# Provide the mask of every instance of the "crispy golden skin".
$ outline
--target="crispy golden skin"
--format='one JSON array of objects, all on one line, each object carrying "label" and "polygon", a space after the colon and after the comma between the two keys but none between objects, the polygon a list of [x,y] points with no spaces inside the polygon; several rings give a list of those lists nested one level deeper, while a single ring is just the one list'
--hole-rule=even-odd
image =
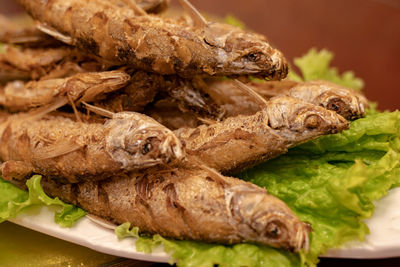
[{"label": "crispy golden skin", "polygon": [[[64,117],[50,115],[32,121],[28,115],[17,115],[5,116],[0,124],[0,160],[4,162],[2,166],[3,178],[22,177],[28,176],[32,173],[39,173],[63,181],[72,183],[90,180],[101,180],[125,171],[146,168],[153,166],[182,160],[184,156],[184,149],[181,143],[172,132],[151,118],[141,114],[132,112],[115,113],[115,115],[104,123],[93,123],[77,122]],[[26,170],[25,173],[16,174],[19,170]]]},{"label": "crispy golden skin", "polygon": [[295,251],[308,250],[310,226],[300,221],[294,213],[280,200],[268,194],[265,190],[254,185],[232,177],[225,177],[210,171],[194,168],[182,168],[176,169],[160,169],[114,177],[100,182],[90,182],[62,185],[51,179],[42,178],[42,185],[46,193],[83,208],[90,213],[94,214],[119,224],[126,222],[138,227],[142,233],[157,234],[171,238],[229,244],[244,242],[251,242]]},{"label": "crispy golden skin", "polygon": [[313,139],[323,135],[336,133],[349,128],[349,123],[344,118],[332,111],[286,96],[279,96],[271,99],[266,107],[254,115],[231,117],[221,122],[209,125],[202,125],[196,128],[186,128],[175,130],[176,135],[186,144],[186,150],[189,160],[200,162],[224,173],[234,173],[250,167],[260,162],[270,159],[287,152],[288,148]]},{"label": "crispy golden skin", "polygon": [[0,105],[11,111],[26,111],[33,108],[51,104],[63,98],[65,103],[78,101],[85,101],[89,102],[94,101],[101,95],[117,90],[125,86],[131,78],[128,74],[122,71],[110,71],[106,72],[78,73],[68,78],[52,79],[37,81],[33,81],[26,83],[19,81],[10,82],[2,89],[0,89]]},{"label": "crispy golden skin", "polygon": [[282,54],[268,44],[265,37],[247,32],[229,25],[217,23],[209,23],[202,27],[189,25],[183,21],[170,20],[151,15],[137,16],[131,9],[121,8],[98,1],[58,0],[44,2],[39,0],[18,0],[31,16],[42,23],[41,29],[62,41],[74,45],[99,56],[108,61],[129,65],[135,68],[162,74],[177,74],[184,77],[192,77],[199,74],[216,75],[249,75],[265,77],[275,80],[284,78],[287,74],[287,63]]},{"label": "crispy golden skin", "polygon": [[[318,80],[314,81],[303,82],[285,81],[252,82],[247,85],[267,100],[275,96],[284,95],[299,99],[325,108],[336,112],[340,115],[350,120],[359,118],[365,116],[365,110],[368,106],[368,100],[362,95],[355,91],[327,81]],[[215,101],[225,109],[228,116],[235,116],[241,114],[249,115],[255,113],[260,110],[260,105],[254,99],[236,86],[233,81],[225,80],[225,81],[213,79],[209,81],[207,85],[202,85],[203,90],[207,91]]]}]

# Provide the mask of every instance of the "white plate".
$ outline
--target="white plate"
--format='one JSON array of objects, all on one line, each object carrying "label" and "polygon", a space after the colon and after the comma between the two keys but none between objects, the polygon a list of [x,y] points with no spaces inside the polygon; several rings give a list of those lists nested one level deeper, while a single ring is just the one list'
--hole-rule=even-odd
[{"label": "white plate", "polygon": [[[12,222],[30,229],[90,248],[100,252],[122,257],[140,260],[158,262],[168,262],[169,256],[163,252],[162,247],[158,248],[150,254],[136,252],[134,238],[127,238],[119,241],[113,231],[99,226],[86,218],[81,219],[73,228],[62,228],[54,222],[54,212],[46,207],[44,207],[36,211],[32,211],[28,214],[21,214],[15,219],[9,220]],[[366,222],[372,233],[367,236],[365,242],[353,242],[340,249],[330,250],[325,257],[344,258],[362,258],[366,259],[377,258],[396,257],[400,257],[400,209],[398,208],[400,203],[400,187],[390,191],[388,195],[377,202],[375,211],[373,217]]]}]

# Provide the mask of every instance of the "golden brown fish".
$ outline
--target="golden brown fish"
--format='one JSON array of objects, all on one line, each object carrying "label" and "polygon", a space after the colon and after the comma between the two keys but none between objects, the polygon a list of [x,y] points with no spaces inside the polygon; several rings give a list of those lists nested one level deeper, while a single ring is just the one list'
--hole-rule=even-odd
[{"label": "golden brown fish", "polygon": [[307,102],[324,107],[325,108],[336,112],[347,119],[350,120],[356,119],[365,116],[365,109],[369,106],[368,101],[364,96],[354,90],[346,88],[340,85],[328,81],[320,80],[302,82],[291,85],[289,81],[282,84],[277,82],[253,83],[255,91],[267,98],[271,97],[271,95],[285,95],[300,99]]},{"label": "golden brown fish", "polygon": [[[365,116],[365,110],[369,105],[367,99],[362,95],[355,91],[327,81],[319,80],[315,81],[302,82],[286,81],[252,82],[247,84],[250,88],[267,100],[278,95],[284,95],[299,99],[325,108],[336,112],[340,115],[350,120],[359,118]],[[241,114],[249,115],[255,113],[260,110],[260,105],[253,97],[248,95],[242,89],[238,88],[234,81],[230,80],[216,80],[209,81],[207,85],[200,85],[214,100],[226,110],[227,116],[235,116]]]},{"label": "golden brown fish", "polygon": [[42,185],[46,193],[78,206],[93,214],[119,224],[126,222],[138,227],[142,233],[157,234],[171,238],[228,244],[244,242],[251,242],[286,249],[297,252],[301,250],[308,250],[310,226],[300,221],[284,202],[268,194],[266,190],[236,178],[226,177],[208,170],[180,168],[181,169],[162,169],[114,177],[100,182],[90,182],[63,185],[51,179],[42,178]]},{"label": "golden brown fish", "polygon": [[58,79],[52,79],[37,81],[33,81],[26,83],[19,81],[14,81],[9,83],[2,89],[0,89],[0,105],[11,111],[26,111],[33,108],[51,104],[63,98],[65,103],[79,101],[95,101],[98,96],[117,90],[123,87],[127,84],[131,77],[123,71],[116,70],[116,71],[85,73],[78,73],[68,78]]},{"label": "golden brown fish", "polygon": [[277,80],[284,78],[287,74],[287,62],[279,51],[271,47],[263,36],[246,32],[234,26],[218,23],[209,23],[203,20],[194,19],[194,26],[189,25],[181,20],[170,20],[151,15],[137,16],[131,9],[123,8],[97,1],[63,0],[44,1],[36,0],[18,0],[32,17],[40,22],[40,29],[60,40],[95,54],[110,62],[129,65],[134,68],[161,74],[177,74],[184,77],[191,77],[198,74],[217,75],[250,75]]},{"label": "golden brown fish", "polygon": [[184,149],[181,143],[170,130],[145,115],[132,112],[115,113],[112,118],[103,123],[90,123],[78,122],[64,117],[48,115],[42,118],[31,119],[28,115],[24,114],[5,116],[0,124],[0,160],[4,162],[2,168],[3,178],[9,179],[17,173],[15,166],[19,169],[27,172],[19,174],[18,178],[24,177],[34,173],[42,174],[62,181],[75,182],[91,180],[99,180],[125,171],[146,168],[156,165],[182,160],[184,156]]},{"label": "golden brown fish", "polygon": [[258,163],[278,156],[287,152],[288,148],[313,139],[323,135],[336,133],[349,128],[349,123],[344,118],[334,112],[297,99],[285,96],[279,96],[269,100],[268,105],[254,115],[231,117],[221,122],[209,125],[202,125],[196,128],[185,128],[176,130],[175,134],[186,144],[186,150],[189,161],[201,162],[224,173],[234,173],[250,167]]}]

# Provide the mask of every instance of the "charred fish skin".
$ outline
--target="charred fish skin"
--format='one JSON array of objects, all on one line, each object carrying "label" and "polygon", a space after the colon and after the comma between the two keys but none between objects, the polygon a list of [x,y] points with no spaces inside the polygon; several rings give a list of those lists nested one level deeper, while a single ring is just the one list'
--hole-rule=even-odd
[{"label": "charred fish skin", "polygon": [[[131,112],[116,113],[115,116],[104,123],[89,123],[77,122],[66,118],[47,116],[37,120],[32,123],[30,119],[23,118],[19,115],[11,115],[0,124],[0,160],[4,162],[1,168],[5,179],[28,176],[34,173],[45,175],[61,181],[73,183],[91,180],[99,180],[107,178],[111,175],[132,170],[147,168],[156,165],[182,161],[184,156],[184,147],[171,131],[145,115]],[[18,174],[18,170],[26,170],[26,172]]]},{"label": "charred fish skin", "polygon": [[[231,244],[249,242],[281,248],[296,252],[309,249],[309,235],[311,228],[308,224],[301,222],[285,203],[277,198],[270,195],[263,189],[239,179],[214,174],[205,170],[193,168],[181,169],[160,169],[145,173],[133,173],[96,182],[89,182],[74,184],[61,184],[52,179],[42,177],[42,186],[45,192],[54,197],[58,197],[64,201],[79,206],[88,212],[118,224],[129,222],[143,233],[153,234],[157,233],[165,237],[183,240],[195,240],[214,243]],[[21,187],[22,181],[12,181]]]},{"label": "charred fish skin", "polygon": [[130,65],[136,68],[161,74],[177,74],[183,77],[192,77],[199,74],[232,76],[230,75],[251,75],[275,80],[283,79],[287,74],[287,63],[282,54],[267,43],[265,38],[259,35],[251,34],[232,26],[218,23],[210,23],[200,26],[193,26],[179,22],[160,18],[152,15],[136,16],[132,10],[119,8],[96,1],[60,0],[43,2],[39,0],[18,0],[33,18],[42,23],[42,29],[47,28],[46,32],[51,34],[63,41],[79,47],[85,50],[90,51],[108,61]]},{"label": "charred fish skin", "polygon": [[287,152],[289,147],[311,140],[320,136],[339,132],[349,127],[349,122],[336,113],[300,100],[285,96],[280,96],[270,100],[265,108],[253,115],[232,117],[221,122],[206,126],[202,125],[193,129],[184,128],[173,131],[186,145],[187,158],[200,162],[221,172],[231,174],[241,171],[263,161],[276,157]]}]

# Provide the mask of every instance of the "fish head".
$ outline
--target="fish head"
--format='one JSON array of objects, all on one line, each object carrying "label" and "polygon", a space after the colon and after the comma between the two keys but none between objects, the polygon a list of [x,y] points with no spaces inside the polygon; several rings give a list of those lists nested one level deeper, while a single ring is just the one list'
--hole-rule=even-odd
[{"label": "fish head", "polygon": [[230,208],[234,218],[240,219],[243,223],[239,226],[243,233],[243,237],[246,241],[259,243],[279,248],[282,248],[297,252],[301,250],[309,250],[309,234],[312,230],[310,225],[301,221],[285,203],[277,198],[269,194],[263,189],[253,186],[255,188],[242,188],[238,187],[233,189],[233,193],[230,202]]},{"label": "fish head", "polygon": [[293,97],[304,99],[306,96],[310,102],[336,112],[345,118],[350,120],[359,118],[365,116],[365,110],[368,106],[368,100],[362,95],[355,91],[327,81],[317,80],[313,81],[302,83],[292,89],[290,95],[295,96]]},{"label": "fish head", "polygon": [[283,137],[286,139],[289,145],[296,144],[327,134],[333,134],[349,128],[349,123],[346,119],[334,112],[313,104],[287,96],[276,96],[278,97],[271,98],[268,105],[264,110],[268,119],[268,125],[279,133]]},{"label": "fish head", "polygon": [[203,39],[206,45],[212,47],[216,52],[216,56],[218,64],[216,68],[216,73],[223,75],[250,75],[261,78],[267,78],[271,80],[280,80],[286,77],[288,70],[288,65],[286,60],[281,52],[271,47],[264,36],[257,34],[247,32],[237,27],[230,25],[219,23],[208,23],[203,30]]},{"label": "fish head", "polygon": [[123,168],[128,170],[151,167],[160,164],[164,164],[183,160],[185,153],[184,146],[174,133],[154,120],[142,114],[131,112],[116,113],[112,119],[105,124],[109,130],[106,141],[106,150],[114,160],[122,164]]}]

